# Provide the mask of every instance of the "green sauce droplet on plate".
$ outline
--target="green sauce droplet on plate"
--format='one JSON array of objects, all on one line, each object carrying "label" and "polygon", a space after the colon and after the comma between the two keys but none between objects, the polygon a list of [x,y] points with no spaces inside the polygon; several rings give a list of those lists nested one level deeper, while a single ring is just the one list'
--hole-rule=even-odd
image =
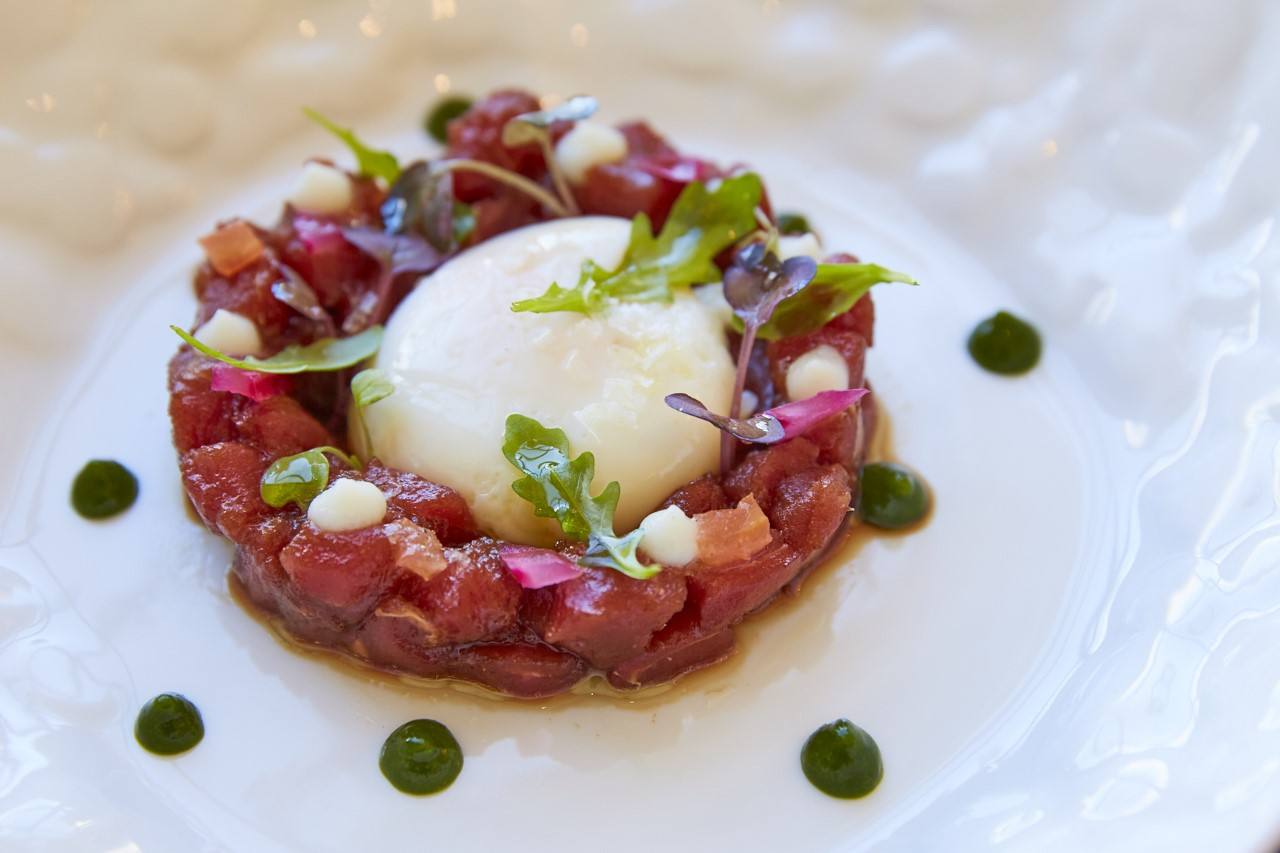
[{"label": "green sauce droplet on plate", "polygon": [[845,719],[839,719],[817,729],[806,741],[801,751],[801,767],[808,780],[822,792],[837,798],[860,798],[872,792],[883,778],[883,764],[879,748],[872,737],[864,730]]},{"label": "green sauce droplet on plate", "polygon": [[785,235],[798,235],[810,232],[812,230],[806,217],[802,214],[794,212],[782,212],[777,215],[776,226],[779,233]]},{"label": "green sauce droplet on plate", "polygon": [[1042,347],[1040,335],[1033,326],[1005,311],[1001,311],[977,325],[968,339],[968,350],[976,362],[986,370],[1003,375],[1017,375],[1027,372],[1038,363]]},{"label": "green sauce droplet on plate", "polygon": [[390,734],[382,747],[379,763],[382,773],[393,786],[404,793],[416,795],[434,794],[449,787],[458,776],[463,766],[463,755],[459,744],[446,726],[434,720],[420,719],[403,724]]},{"label": "green sauce droplet on plate", "polygon": [[157,696],[146,703],[140,711],[135,726],[135,736],[139,744],[152,753],[163,755],[174,755],[188,751],[199,743],[205,734],[201,716],[195,705],[180,694],[165,693]]},{"label": "green sauce droplet on plate", "polygon": [[931,501],[928,489],[916,474],[904,466],[892,463],[870,463],[863,466],[860,476],[860,495],[858,501],[858,513],[863,520],[876,527],[893,530],[905,528],[917,523],[928,513]]},{"label": "green sauce droplet on plate", "polygon": [[138,493],[138,481],[130,471],[118,462],[110,460],[92,460],[84,466],[74,479],[71,492],[71,502],[74,509],[83,517],[96,520],[108,518],[127,510],[136,500]]},{"label": "green sauce droplet on plate", "polygon": [[465,113],[472,106],[472,99],[464,97],[447,97],[438,101],[428,113],[424,123],[425,128],[431,137],[442,144],[447,143],[447,129],[449,122]]}]

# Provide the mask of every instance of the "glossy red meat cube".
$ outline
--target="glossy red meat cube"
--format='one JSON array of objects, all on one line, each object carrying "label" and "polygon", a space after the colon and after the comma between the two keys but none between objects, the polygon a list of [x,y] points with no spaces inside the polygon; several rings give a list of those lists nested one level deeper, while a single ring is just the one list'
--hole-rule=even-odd
[{"label": "glossy red meat cube", "polygon": [[807,556],[821,550],[831,539],[850,512],[851,495],[848,472],[841,466],[833,464],[817,468],[812,468],[790,475],[780,482],[775,494],[774,509],[771,519],[776,529],[776,535],[800,554]]},{"label": "glossy red meat cube", "polygon": [[684,578],[677,572],[667,570],[647,580],[636,580],[612,570],[589,568],[580,577],[546,588],[526,592],[525,618],[534,630],[548,642],[579,654],[594,666],[605,669],[644,650],[654,632],[663,626],[684,604],[686,593]]},{"label": "glossy red meat cube", "polygon": [[194,449],[182,455],[180,466],[184,487],[197,512],[209,528],[239,542],[244,536],[245,528],[273,512],[262,500],[259,489],[261,476],[269,463],[259,450],[238,442],[223,442]]},{"label": "glossy red meat cube", "polygon": [[415,474],[388,468],[375,459],[370,462],[362,477],[377,486],[387,499],[391,517],[406,517],[422,527],[432,529],[445,545],[458,545],[475,538],[478,534],[471,512],[464,498],[453,489],[425,479]]},{"label": "glossy red meat cube", "polygon": [[422,641],[430,645],[461,644],[476,642],[508,631],[517,624],[522,589],[506,570],[491,540],[478,540],[465,548],[446,550],[447,567],[426,579],[411,571],[399,571],[395,583],[395,593],[419,612],[422,618]]},{"label": "glossy red meat cube", "polygon": [[689,606],[697,616],[697,625],[704,631],[712,631],[732,624],[769,601],[801,569],[802,555],[784,541],[776,538],[766,549],[743,561],[716,567],[703,566],[695,562],[688,567]]},{"label": "glossy red meat cube", "polygon": [[394,569],[394,556],[391,544],[381,525],[347,532],[325,532],[306,524],[282,551],[280,557],[281,564],[300,594],[322,606],[348,624],[357,622],[365,616],[391,583]]}]

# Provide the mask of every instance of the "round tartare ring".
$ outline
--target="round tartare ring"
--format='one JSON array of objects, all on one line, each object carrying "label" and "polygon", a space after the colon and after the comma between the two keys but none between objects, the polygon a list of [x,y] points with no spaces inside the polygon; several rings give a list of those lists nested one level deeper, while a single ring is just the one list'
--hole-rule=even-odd
[{"label": "round tartare ring", "polygon": [[[646,428],[665,395],[695,387],[662,387],[663,372],[638,354],[669,345],[673,364],[697,356],[728,383],[700,394],[730,400],[739,420],[840,389],[861,389],[875,315],[869,294],[803,332],[746,341],[716,282],[672,299],[596,312],[514,314],[532,329],[503,369],[531,369],[539,336],[579,327],[577,364],[595,353],[604,367],[575,376],[558,349],[544,360],[564,368],[566,388],[546,397],[570,407],[558,423],[551,402],[534,418],[515,415],[544,398],[509,405],[499,381],[487,384],[474,357],[451,373],[449,334],[478,348],[502,346],[524,332],[492,331],[493,341],[457,332],[479,291],[447,303],[466,258],[484,258],[498,297],[513,272],[483,250],[549,252],[547,235],[588,223],[617,243],[616,257],[604,259],[589,246],[563,263],[620,264],[637,253],[629,222],[639,214],[655,233],[685,215],[679,201],[692,184],[712,194],[737,173],[679,153],[643,122],[608,128],[556,117],[543,138],[518,139],[504,129],[540,108],[531,94],[495,92],[448,123],[447,168],[344,171],[323,160],[310,162],[272,227],[230,219],[201,240],[206,256],[194,279],[199,308],[191,332],[169,364],[169,412],[185,491],[203,523],[235,545],[234,576],[245,598],[287,636],[399,675],[468,682],[514,697],[550,697],[598,675],[619,691],[662,684],[731,655],[735,625],[798,584],[842,540],[876,420],[870,396],[854,399],[779,441],[724,440],[716,427],[671,410],[670,447],[684,447],[687,429],[703,450],[679,467]],[[536,511],[539,469],[502,441],[504,417],[507,440],[520,428],[526,442],[569,442],[564,471],[595,463],[583,480],[585,510]],[[778,234],[763,193],[753,212],[777,256],[813,254],[819,243]],[[398,344],[411,317],[416,328],[439,321],[435,342],[413,344],[435,362],[410,366]],[[445,473],[470,451],[464,437],[485,431],[482,474]],[[729,232],[713,266],[726,270],[747,235]],[[609,453],[630,434],[641,456]],[[644,397],[634,423],[614,414]],[[822,257],[823,266],[857,263],[850,255]],[[414,302],[437,281],[436,302]],[[618,529],[599,530],[598,507]],[[495,313],[492,330],[516,322]],[[733,385],[735,359],[745,380]],[[440,209],[453,217],[438,228]]]}]

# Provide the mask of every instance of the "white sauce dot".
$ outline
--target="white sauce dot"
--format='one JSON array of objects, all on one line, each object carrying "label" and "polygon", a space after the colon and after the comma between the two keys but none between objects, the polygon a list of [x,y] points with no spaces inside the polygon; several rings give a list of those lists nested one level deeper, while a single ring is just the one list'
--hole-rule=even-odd
[{"label": "white sauce dot", "polygon": [[847,363],[841,353],[832,346],[823,344],[798,357],[788,368],[786,374],[786,386],[788,398],[792,401],[798,401],[812,397],[821,392],[831,390],[843,390],[849,388],[849,372]]},{"label": "white sauce dot", "polygon": [[759,404],[758,396],[750,390],[744,390],[741,396],[740,417],[748,417],[754,414]]},{"label": "white sauce dot", "polygon": [[724,297],[722,284],[715,283],[692,288],[692,292],[696,299],[712,312],[726,326],[731,326],[734,314],[732,307]]},{"label": "white sauce dot", "polygon": [[583,182],[588,171],[595,165],[618,162],[627,156],[627,144],[625,136],[614,127],[590,121],[579,121],[555,146],[554,155],[557,163],[570,182],[577,184]]},{"label": "white sauce dot", "polygon": [[200,342],[229,356],[240,357],[259,354],[263,347],[259,332],[253,321],[239,314],[223,309],[218,309],[210,319],[195,331],[194,336]]},{"label": "white sauce dot", "polygon": [[778,256],[783,260],[795,257],[806,256],[812,258],[816,261],[820,261],[823,254],[823,248],[816,234],[809,232],[796,235],[780,235],[778,239]]},{"label": "white sauce dot", "polygon": [[662,564],[669,566],[684,566],[697,556],[697,523],[677,506],[673,505],[649,514],[640,524],[643,535],[640,545],[650,557]]},{"label": "white sauce dot", "polygon": [[339,169],[320,163],[308,162],[303,167],[287,200],[297,209],[304,212],[325,215],[343,212],[351,206],[353,199],[353,189],[349,177]]},{"label": "white sauce dot", "polygon": [[308,518],[317,529],[328,532],[345,532],[369,527],[381,522],[386,514],[387,505],[385,497],[374,484],[348,478],[339,478],[312,501],[308,509]]}]

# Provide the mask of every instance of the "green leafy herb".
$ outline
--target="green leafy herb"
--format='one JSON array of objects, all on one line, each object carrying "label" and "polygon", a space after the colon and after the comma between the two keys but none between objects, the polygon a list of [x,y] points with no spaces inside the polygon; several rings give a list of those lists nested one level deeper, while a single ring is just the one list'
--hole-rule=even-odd
[{"label": "green leafy herb", "polygon": [[637,530],[623,537],[614,535],[613,520],[620,494],[620,484],[611,481],[597,497],[591,497],[590,490],[595,471],[594,455],[587,451],[572,459],[566,434],[558,428],[548,429],[536,420],[513,413],[507,420],[502,453],[524,476],[511,485],[517,495],[531,503],[537,516],[557,519],[565,535],[571,539],[587,542],[587,550],[579,562],[584,565],[614,569],[636,579],[647,579],[661,571],[661,566],[642,564],[636,555],[642,532]]},{"label": "green leafy herb", "polygon": [[[769,341],[806,334],[819,328],[847,311],[877,283],[895,282],[916,285],[916,281],[909,276],[874,264],[818,264],[816,274],[810,283],[797,293],[784,300],[774,309],[771,319],[758,330],[758,338]],[[742,329],[741,319],[735,316],[734,325],[738,330]]]},{"label": "green leafy herb", "polygon": [[812,231],[807,218],[802,214],[794,212],[780,212],[776,218],[776,228],[779,233],[785,235],[800,235]]},{"label": "green leafy herb", "polygon": [[394,392],[395,388],[393,384],[384,372],[375,368],[370,368],[357,373],[351,381],[351,388],[354,400],[359,407],[364,408],[389,396]]},{"label": "green leafy herb", "polygon": [[383,371],[375,368],[370,368],[357,373],[351,380],[352,397],[356,405],[356,414],[364,440],[364,452],[371,457],[374,453],[372,439],[364,414],[365,408],[391,395],[395,389],[394,385]]},{"label": "green leafy herb", "polygon": [[611,272],[588,260],[583,263],[578,283],[571,289],[553,283],[543,295],[513,303],[512,311],[542,313],[569,311],[590,314],[602,308],[609,298],[625,301],[670,301],[676,289],[720,280],[721,274],[714,261],[717,255],[756,227],[754,212],[762,193],[760,177],[752,172],[724,179],[714,191],[699,182],[690,182],[678,197],[660,233],[654,236],[649,218],[641,212],[633,219],[630,243],[621,265]]},{"label": "green leafy herb", "polygon": [[360,174],[368,177],[381,178],[389,184],[395,181],[401,171],[397,158],[390,152],[369,147],[357,137],[353,130],[338,125],[311,108],[304,108],[303,112],[310,119],[340,139],[354,154]]},{"label": "green leafy herb", "polygon": [[333,454],[353,468],[359,468],[358,461],[336,448],[329,446],[323,446],[279,459],[270,465],[263,474],[260,483],[260,493],[263,501],[271,507],[280,508],[291,502],[304,510],[327,487],[330,475],[330,464],[326,454]]},{"label": "green leafy herb", "polygon": [[348,368],[374,355],[380,346],[383,329],[380,325],[370,327],[359,333],[346,338],[325,338],[306,345],[291,345],[275,355],[262,359],[251,356],[239,359],[226,355],[199,341],[192,335],[176,326],[170,325],[172,330],[195,349],[208,356],[241,369],[276,374],[292,374],[308,372],[327,372]]},{"label": "green leafy herb", "polygon": [[473,102],[471,98],[459,96],[453,96],[440,99],[425,117],[424,127],[431,138],[442,144],[447,143],[447,133],[449,123],[469,110]]}]

